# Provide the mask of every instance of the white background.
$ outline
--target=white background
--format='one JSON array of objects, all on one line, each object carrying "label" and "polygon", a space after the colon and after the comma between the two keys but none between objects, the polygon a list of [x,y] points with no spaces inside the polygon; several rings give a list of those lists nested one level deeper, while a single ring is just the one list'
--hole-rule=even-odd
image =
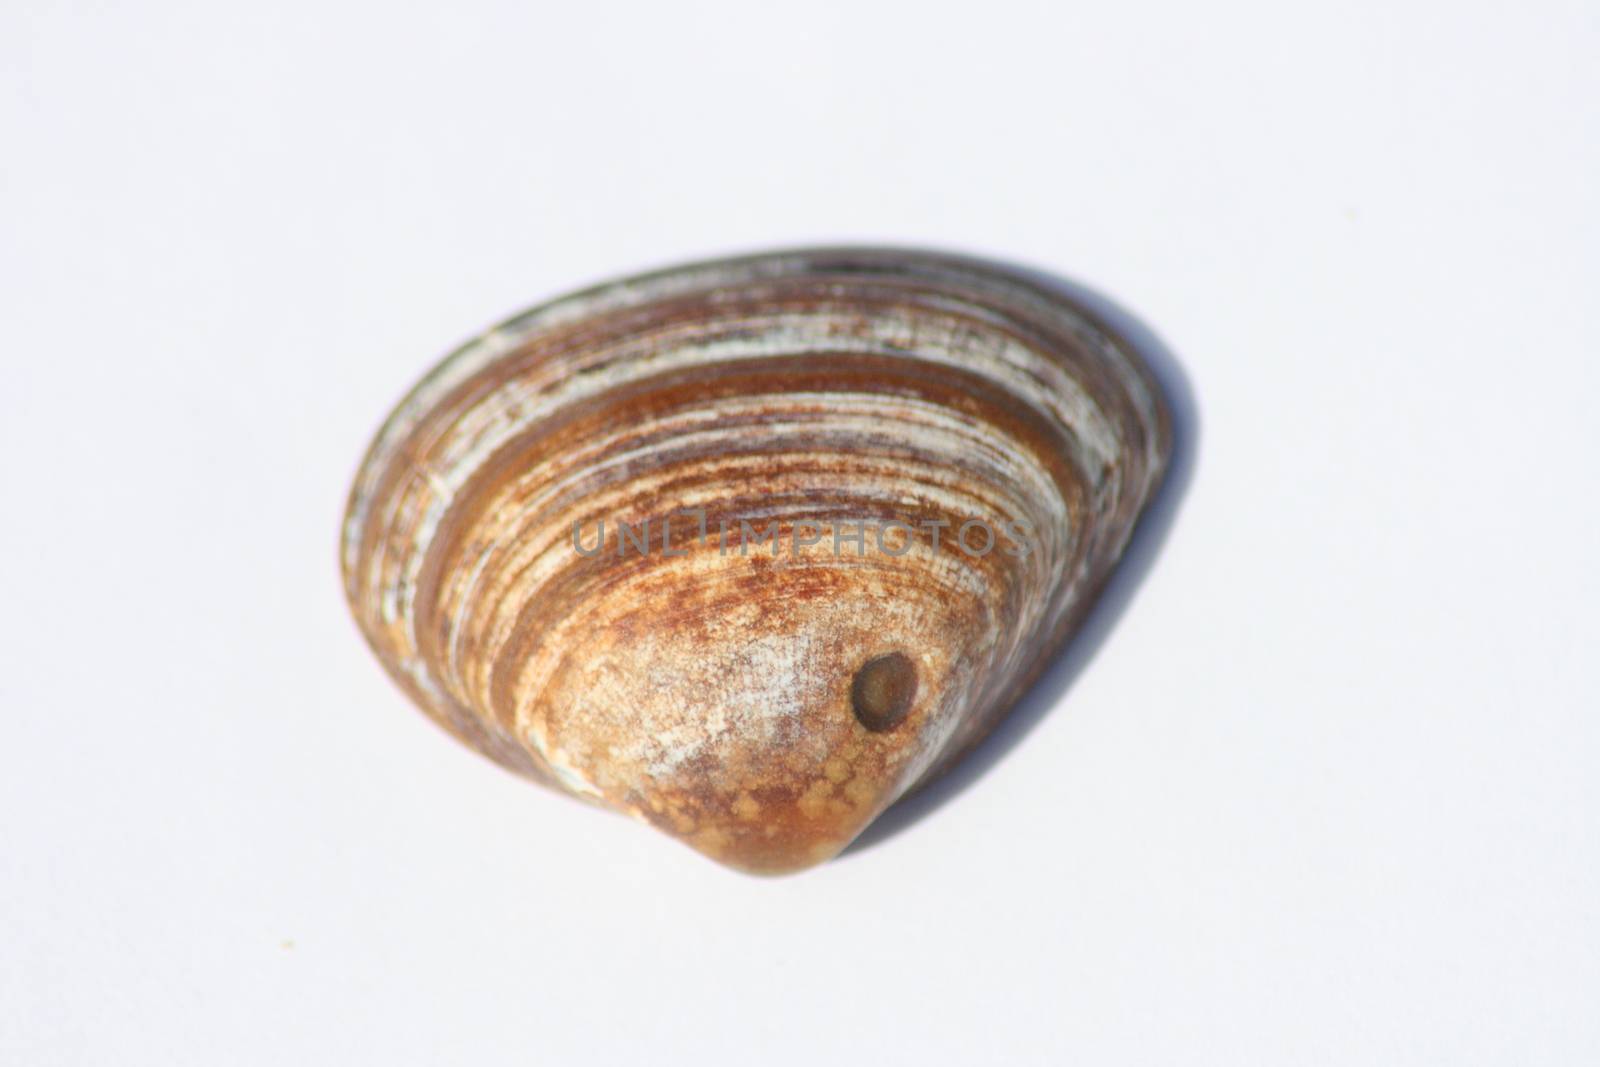
[{"label": "white background", "polygon": [[[0,1056],[4,1064],[1593,1063],[1600,1057],[1600,672],[1596,286],[1600,283],[1600,12],[1584,3],[740,4],[178,4],[8,3],[0,16]],[[839,861],[787,880],[737,876],[661,836],[516,780],[441,735],[390,686],[345,614],[334,554],[347,481],[386,410],[444,350],[523,305],[617,273],[707,255],[829,240],[926,244],[997,256],[1073,277],[1121,305],[1159,338],[1187,443],[1179,478],[1086,642],[974,764]]]}]

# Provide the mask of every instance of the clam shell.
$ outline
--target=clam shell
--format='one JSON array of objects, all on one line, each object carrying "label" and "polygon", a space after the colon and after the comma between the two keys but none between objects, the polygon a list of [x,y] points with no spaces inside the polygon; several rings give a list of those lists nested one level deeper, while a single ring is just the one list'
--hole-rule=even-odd
[{"label": "clam shell", "polygon": [[376,436],[350,494],[341,554],[349,607],[379,660],[416,703],[458,738],[523,776],[647,821],[722,863],[758,873],[795,870],[831,858],[891,803],[950,764],[992,728],[1087,612],[1162,478],[1171,440],[1162,396],[1132,348],[1056,287],[984,261],[900,250],[829,249],[786,252],[694,264],[596,286],[520,314],[452,353],[409,393]]}]

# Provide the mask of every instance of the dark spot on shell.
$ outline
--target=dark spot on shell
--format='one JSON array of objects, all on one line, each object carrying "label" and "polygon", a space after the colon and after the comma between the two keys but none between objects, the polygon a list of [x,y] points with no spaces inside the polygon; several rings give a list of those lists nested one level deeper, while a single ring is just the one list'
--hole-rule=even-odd
[{"label": "dark spot on shell", "polygon": [[900,723],[910,711],[917,690],[917,678],[914,663],[901,652],[892,652],[870,660],[857,671],[852,681],[851,700],[855,715],[862,725],[872,732],[888,731]]}]

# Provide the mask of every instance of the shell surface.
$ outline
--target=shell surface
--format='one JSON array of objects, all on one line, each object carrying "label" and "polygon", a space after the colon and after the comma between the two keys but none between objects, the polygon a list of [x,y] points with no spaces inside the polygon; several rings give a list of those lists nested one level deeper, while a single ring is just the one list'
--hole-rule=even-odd
[{"label": "shell surface", "polygon": [[984,261],[900,250],[817,249],[692,264],[595,287],[524,312],[454,352],[415,387],[384,424],[358,473],[344,523],[342,562],[348,602],[371,648],[410,697],[455,736],[517,773],[648,822],[729,866],[762,873],[794,870],[831,858],[896,799],[948,766],[995,725],[1087,612],[1162,478],[1171,442],[1161,393],[1131,347],[1056,287]]}]

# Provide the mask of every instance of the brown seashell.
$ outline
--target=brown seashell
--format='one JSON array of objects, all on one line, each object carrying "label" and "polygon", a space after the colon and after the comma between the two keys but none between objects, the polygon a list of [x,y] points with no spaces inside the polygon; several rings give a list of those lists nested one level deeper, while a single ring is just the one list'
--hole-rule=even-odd
[{"label": "brown seashell", "polygon": [[751,872],[791,871],[831,858],[896,799],[948,766],[994,726],[1083,617],[1120,555],[1165,469],[1171,439],[1160,390],[1129,345],[1055,288],[993,264],[918,251],[801,250],[694,264],[597,286],[523,313],[452,353],[405,398],[378,434],[355,481],[344,527],[342,563],[350,609],[386,669],[427,713],[465,742],[527,777],[647,821],[719,861]]}]

